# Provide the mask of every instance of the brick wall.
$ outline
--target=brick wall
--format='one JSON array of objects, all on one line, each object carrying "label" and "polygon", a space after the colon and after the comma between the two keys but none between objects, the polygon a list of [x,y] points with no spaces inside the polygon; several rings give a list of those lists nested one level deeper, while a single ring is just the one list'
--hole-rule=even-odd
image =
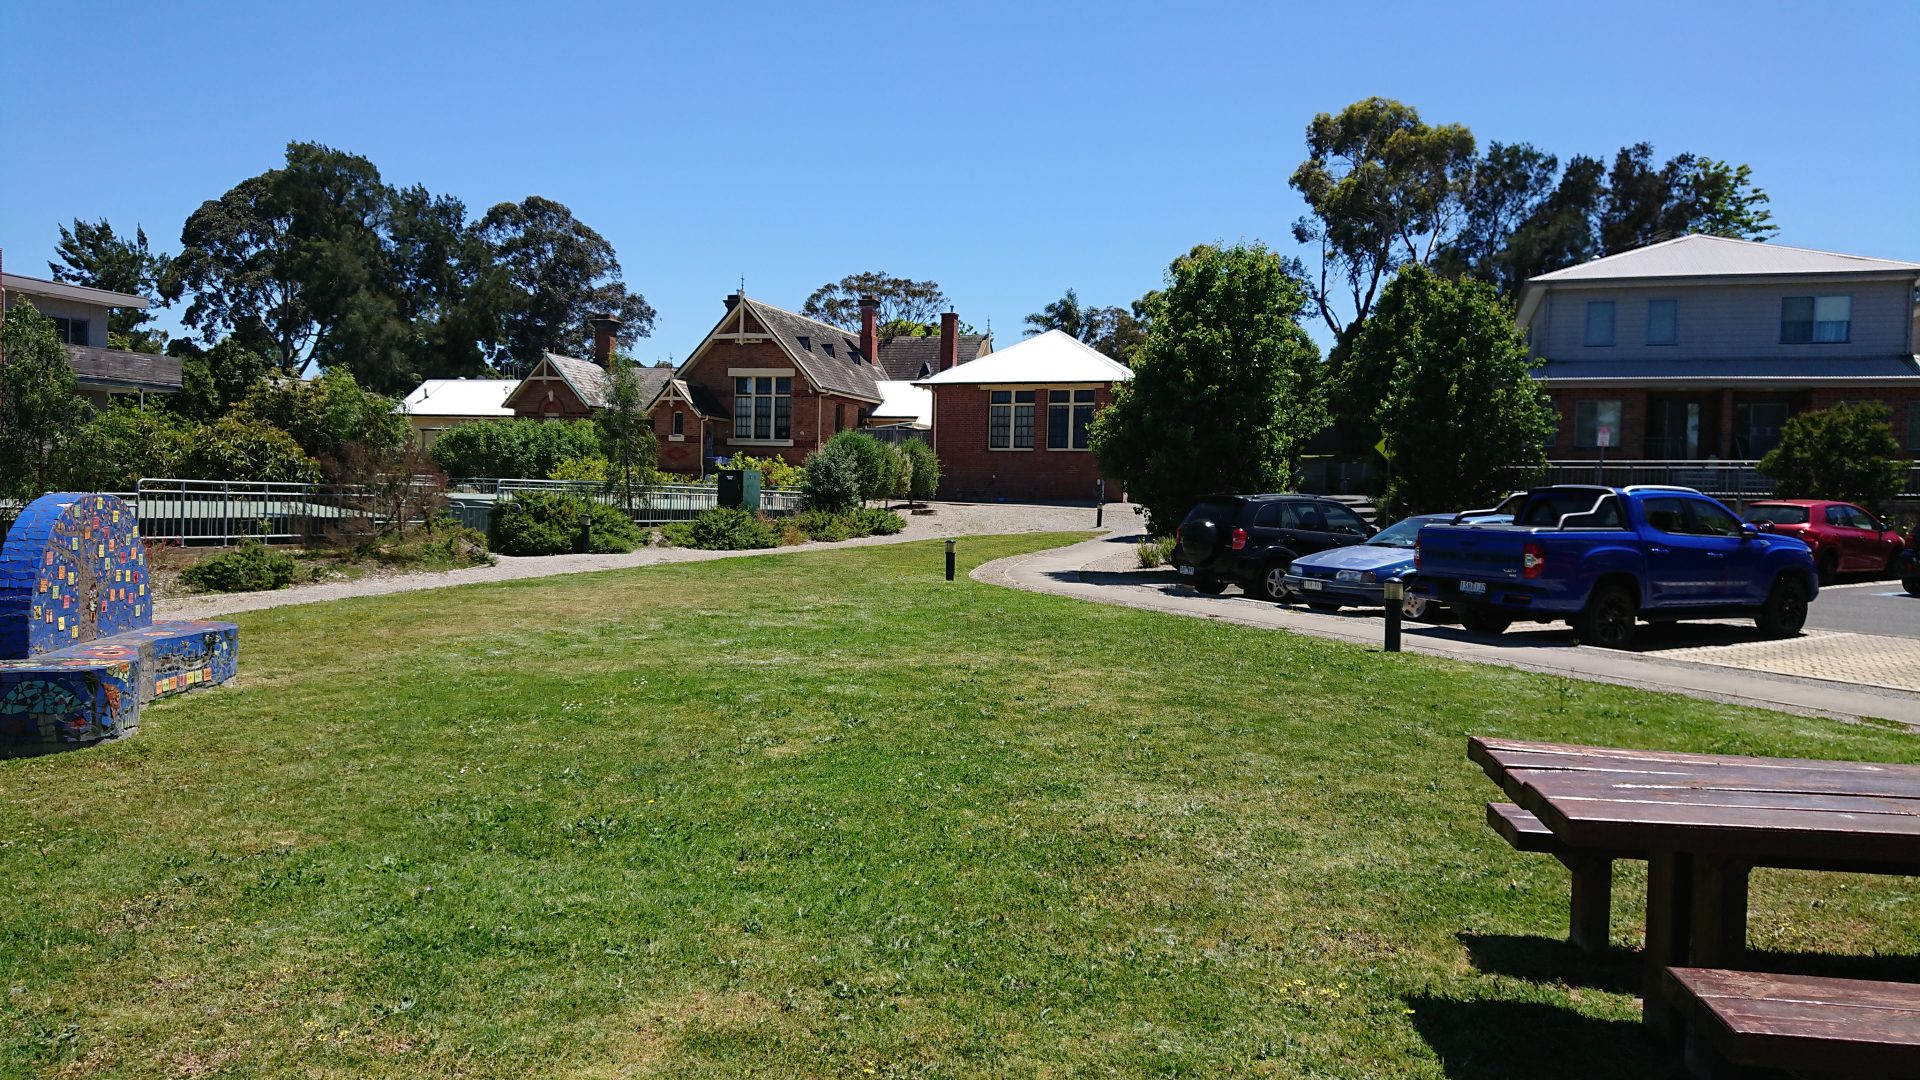
[{"label": "brick wall", "polygon": [[1647,395],[1641,389],[1554,389],[1549,395],[1557,414],[1557,440],[1547,448],[1547,457],[1554,460],[1581,460],[1598,458],[1600,452],[1598,448],[1576,446],[1575,430],[1576,406],[1579,401],[1618,401],[1622,404],[1620,428],[1613,433],[1612,444],[1605,452],[1609,459],[1624,460],[1644,458],[1647,429]]},{"label": "brick wall", "polygon": [[[846,430],[858,427],[863,410],[871,410],[877,403],[815,390],[781,346],[774,341],[752,342],[714,341],[700,358],[681,374],[690,384],[704,385],[722,405],[727,419],[715,423],[714,456],[730,457],[738,451],[757,457],[776,457],[797,465],[835,433],[835,405],[840,406]],[[737,368],[781,369],[793,371],[790,446],[733,440],[734,381],[728,370]],[[667,460],[667,447],[683,446],[664,440],[672,421],[665,415],[656,418],[656,433],[662,437],[662,462]],[[693,441],[694,421],[690,414],[686,420],[689,442]],[[697,471],[676,468],[672,471]]]},{"label": "brick wall", "polygon": [[[934,446],[942,467],[940,498],[966,500],[1093,500],[1100,475],[1094,455],[1088,450],[1048,450],[1046,387],[1036,387],[1035,446],[1030,450],[988,450],[990,390],[968,386],[935,386],[934,391]],[[1112,402],[1110,384],[1096,389],[1096,413]],[[1118,483],[1109,481],[1106,496],[1115,502],[1124,498]]]},{"label": "brick wall", "polygon": [[[1675,393],[1669,396],[1700,399],[1704,406],[1701,455],[1735,459],[1734,408],[1743,401],[1788,401],[1791,413],[1828,408],[1845,401],[1880,401],[1891,407],[1893,431],[1909,458],[1920,458],[1920,387],[1832,387],[1809,390],[1708,390]],[[1599,450],[1574,446],[1575,408],[1578,401],[1620,401],[1622,422],[1606,455],[1611,460],[1650,459],[1667,457],[1648,448],[1649,393],[1640,389],[1581,388],[1549,391],[1558,416],[1558,440],[1546,450],[1552,460],[1589,460],[1598,457]]]}]

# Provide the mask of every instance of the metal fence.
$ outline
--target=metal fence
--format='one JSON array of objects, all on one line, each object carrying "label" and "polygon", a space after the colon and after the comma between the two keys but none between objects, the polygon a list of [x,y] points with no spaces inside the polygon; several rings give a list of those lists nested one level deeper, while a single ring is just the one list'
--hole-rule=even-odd
[{"label": "metal fence", "polygon": [[340,485],[150,478],[141,480],[131,497],[143,538],[190,544],[230,544],[251,538],[270,543],[302,543],[312,541],[331,530],[353,525],[379,524],[372,495],[363,488]]},{"label": "metal fence", "polygon": [[[480,521],[474,527],[485,529],[485,515],[495,503],[526,491],[561,491],[581,495],[611,506],[626,508],[625,492],[611,490],[600,481],[558,481],[509,478],[457,478],[449,482],[449,495],[457,515],[467,522],[467,515],[477,513]],[[716,485],[686,484],[664,484],[636,487],[631,518],[639,525],[656,525],[689,520],[719,504]],[[784,516],[801,510],[802,494],[796,489],[763,488],[760,493],[760,511],[771,516]]]},{"label": "metal fence", "polygon": [[[1772,497],[1775,493],[1774,481],[1757,470],[1758,461],[1631,460],[1599,462],[1594,460],[1574,461],[1550,461],[1545,476],[1535,482],[1551,484],[1603,484],[1613,486],[1646,485],[1668,485],[1692,488],[1728,502],[1739,503]],[[1920,501],[1920,464],[1908,468],[1906,485],[1896,501],[1909,510]]]}]

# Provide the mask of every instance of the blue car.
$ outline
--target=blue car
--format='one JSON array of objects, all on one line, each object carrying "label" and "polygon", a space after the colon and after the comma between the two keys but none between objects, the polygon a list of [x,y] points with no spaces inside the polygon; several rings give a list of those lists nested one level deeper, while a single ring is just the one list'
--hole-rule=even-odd
[{"label": "blue car", "polygon": [[[1292,562],[1285,579],[1291,593],[1316,609],[1335,610],[1343,606],[1382,607],[1384,582],[1404,579],[1413,572],[1415,540],[1423,525],[1453,523],[1458,516],[1450,513],[1411,516],[1381,531],[1362,544],[1328,550],[1297,558]],[[1411,619],[1425,619],[1431,605],[1428,600],[1409,595],[1402,603],[1402,616]]]}]

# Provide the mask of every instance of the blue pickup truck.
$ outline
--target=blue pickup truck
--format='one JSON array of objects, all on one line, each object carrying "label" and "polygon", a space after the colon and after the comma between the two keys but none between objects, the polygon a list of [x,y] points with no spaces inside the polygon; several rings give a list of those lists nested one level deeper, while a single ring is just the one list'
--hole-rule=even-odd
[{"label": "blue pickup truck", "polygon": [[1762,533],[1714,500],[1691,489],[1664,487],[1609,487],[1566,485],[1530,490],[1510,525],[1427,525],[1416,540],[1417,594],[1452,607],[1468,630],[1497,634],[1516,621],[1569,621],[1579,641],[1610,648],[1627,648],[1639,621],[1670,622],[1684,619],[1750,617],[1771,637],[1797,634],[1819,586],[1810,548],[1799,540]]}]

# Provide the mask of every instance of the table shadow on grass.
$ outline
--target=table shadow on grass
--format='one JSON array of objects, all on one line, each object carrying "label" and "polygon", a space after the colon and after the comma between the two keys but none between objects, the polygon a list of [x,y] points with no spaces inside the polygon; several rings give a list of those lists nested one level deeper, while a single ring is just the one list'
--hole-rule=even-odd
[{"label": "table shadow on grass", "polygon": [[1460,1000],[1418,995],[1405,998],[1415,1028],[1440,1061],[1443,1074],[1452,1080],[1538,1080],[1549,1076],[1561,1080],[1679,1080],[1684,1074],[1678,1054],[1656,1046],[1635,1021],[1598,1019],[1555,1005],[1494,999]]},{"label": "table shadow on grass", "polygon": [[1611,945],[1603,955],[1591,956],[1563,940],[1539,936],[1461,933],[1456,935],[1475,970],[1543,984],[1581,987],[1632,996],[1640,993],[1641,969],[1639,952]]}]

